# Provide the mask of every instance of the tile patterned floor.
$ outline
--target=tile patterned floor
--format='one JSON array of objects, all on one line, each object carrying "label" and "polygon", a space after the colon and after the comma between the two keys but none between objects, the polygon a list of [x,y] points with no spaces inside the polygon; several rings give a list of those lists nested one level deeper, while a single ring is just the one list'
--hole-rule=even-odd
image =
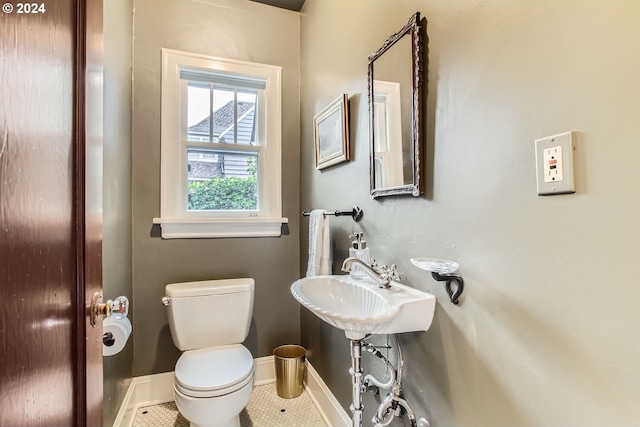
[{"label": "tile patterned floor", "polygon": [[139,408],[136,413],[133,426],[136,427],[189,427],[190,423],[183,417],[179,413],[174,402],[170,402],[161,404]]},{"label": "tile patterned floor", "polygon": [[[241,427],[327,427],[307,393],[303,391],[302,395],[293,399],[284,399],[279,397],[276,392],[275,383],[255,387],[248,405],[240,414],[240,421]],[[179,414],[174,402],[144,407],[138,409],[135,416],[134,427],[189,427],[189,422]]]}]

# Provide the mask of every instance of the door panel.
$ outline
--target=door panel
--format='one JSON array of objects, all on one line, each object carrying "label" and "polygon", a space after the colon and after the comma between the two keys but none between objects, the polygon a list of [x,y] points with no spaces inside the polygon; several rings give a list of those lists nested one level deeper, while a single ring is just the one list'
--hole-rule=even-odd
[{"label": "door panel", "polygon": [[84,1],[64,0],[45,0],[45,12],[26,14],[0,13],[0,352],[0,426],[60,426],[83,425],[86,420],[99,418],[100,407],[86,409],[85,388],[85,349],[90,348],[85,339],[84,314],[85,281],[92,276],[92,287],[99,289],[101,285],[95,261],[100,251],[99,234],[100,212],[94,208],[90,227],[85,222],[85,191],[95,187],[99,177],[88,188],[84,178],[85,93],[84,89],[83,56],[77,48],[84,45]]},{"label": "door panel", "polygon": [[3,92],[0,98],[0,265],[3,280],[0,287],[2,318],[1,333],[0,395],[0,426],[73,425],[73,373],[71,369],[75,348],[72,334],[75,314],[72,302],[75,294],[76,265],[74,244],[73,185],[70,170],[74,152],[73,101],[74,40],[72,24],[75,20],[73,4],[69,1],[49,1],[44,14],[3,14],[0,29],[0,55],[3,59],[0,69],[0,86]]},{"label": "door panel", "polygon": [[[103,140],[103,69],[102,61],[103,55],[103,6],[101,0],[86,0],[86,9],[78,18],[86,17],[84,32],[86,34],[84,46],[79,46],[77,51],[86,52],[85,65],[77,69],[79,74],[84,73],[85,117],[78,122],[81,131],[84,126],[84,156],[85,162],[83,174],[84,180],[84,262],[84,283],[80,283],[80,289],[84,291],[85,307],[90,305],[92,296],[96,292],[102,293],[102,172],[103,158],[102,154]],[[79,323],[84,325],[85,333],[77,336],[86,338],[85,361],[83,374],[86,378],[84,397],[86,426],[102,426],[103,376],[102,336],[102,320],[99,320],[96,328],[91,327],[86,313],[79,311]],[[78,401],[78,407],[82,407],[82,403]]]}]

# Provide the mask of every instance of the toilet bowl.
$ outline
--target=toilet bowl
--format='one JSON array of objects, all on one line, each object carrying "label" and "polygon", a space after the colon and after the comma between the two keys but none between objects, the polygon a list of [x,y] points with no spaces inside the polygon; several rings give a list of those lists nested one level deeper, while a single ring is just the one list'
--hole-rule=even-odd
[{"label": "toilet bowl", "polygon": [[174,393],[176,405],[181,414],[191,422],[193,426],[204,427],[240,427],[239,414],[249,401],[254,382],[254,366],[253,359],[250,353],[243,345],[234,345],[187,351],[181,356],[176,365],[174,376]]},{"label": "toilet bowl", "polygon": [[174,343],[183,351],[175,366],[174,377],[174,395],[177,408],[193,427],[240,427],[239,414],[249,401],[254,381],[254,360],[249,350],[241,344],[248,334],[253,304],[254,283],[252,278],[183,283],[167,285],[163,302],[168,308],[169,325]]}]

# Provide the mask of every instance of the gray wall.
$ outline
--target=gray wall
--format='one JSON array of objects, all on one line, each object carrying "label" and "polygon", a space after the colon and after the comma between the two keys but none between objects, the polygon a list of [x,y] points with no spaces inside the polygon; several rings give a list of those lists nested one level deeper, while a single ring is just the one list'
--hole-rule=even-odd
[{"label": "gray wall", "polygon": [[[433,326],[428,332],[404,334],[406,398],[419,416],[428,416],[432,426],[640,426],[639,325],[640,226],[638,116],[640,109],[640,52],[639,1],[426,1],[306,0],[301,15],[301,206],[341,209],[357,204],[364,210],[364,218],[356,225],[349,219],[332,220],[336,265],[347,255],[348,232],[363,229],[373,257],[380,263],[397,263],[409,285],[435,294],[438,300]],[[418,198],[398,197],[375,201],[369,200],[368,139],[366,84],[367,58],[418,9],[428,19],[427,196]],[[349,350],[344,335],[301,310],[301,335],[312,362],[346,409],[350,401]],[[571,130],[578,131],[576,195],[537,197],[533,140]],[[353,161],[322,171],[314,169],[312,117],[342,92],[350,94]],[[459,306],[449,303],[442,285],[408,261],[417,255],[457,260],[467,288]],[[301,254],[307,253],[306,221],[301,230]],[[366,421],[372,417],[375,404],[367,399]]]},{"label": "gray wall", "polygon": [[[104,227],[103,232],[103,294],[106,300],[122,295],[128,296],[132,303],[132,252],[131,229],[131,45],[132,23],[132,0],[106,0],[104,6],[104,99],[103,214]],[[104,425],[112,425],[131,380],[133,367],[133,344],[131,338],[121,353],[103,359],[104,376]]]},{"label": "gray wall", "polygon": [[[134,0],[133,171],[133,248],[135,316],[134,323],[134,376],[172,371],[179,354],[171,339],[165,309],[161,303],[165,285],[174,282],[252,276],[257,282],[252,326],[246,345],[255,357],[270,355],[277,345],[299,342],[299,308],[289,293],[289,286],[299,275],[299,198],[300,74],[299,17],[298,13],[250,2],[234,0]],[[160,168],[160,53],[162,47],[229,58],[283,66],[283,162],[283,215],[289,218],[288,233],[278,238],[201,239],[162,240],[151,219],[159,216]]]}]

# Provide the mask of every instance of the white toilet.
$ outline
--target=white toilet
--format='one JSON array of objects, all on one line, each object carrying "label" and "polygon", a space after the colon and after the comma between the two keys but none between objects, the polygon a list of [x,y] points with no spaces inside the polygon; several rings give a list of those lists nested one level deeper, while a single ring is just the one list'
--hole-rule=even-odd
[{"label": "white toilet", "polygon": [[241,344],[248,336],[254,301],[254,280],[249,278],[168,284],[165,288],[166,297],[162,301],[168,309],[168,319],[172,337],[175,344],[183,353],[176,364],[174,378],[174,393],[176,405],[183,416],[190,421],[192,427],[240,427],[239,414],[249,401],[254,382],[254,361],[250,352]]}]

